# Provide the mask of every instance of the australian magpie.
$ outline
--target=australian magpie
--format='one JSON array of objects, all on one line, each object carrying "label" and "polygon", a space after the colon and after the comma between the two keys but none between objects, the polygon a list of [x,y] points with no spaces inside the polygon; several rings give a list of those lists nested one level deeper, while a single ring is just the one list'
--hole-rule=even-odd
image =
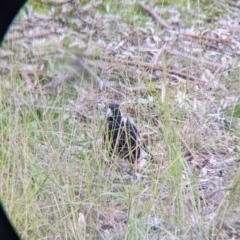
[{"label": "australian magpie", "polygon": [[141,159],[147,156],[147,154],[141,147],[141,142],[140,135],[136,127],[129,119],[125,119],[122,115],[119,105],[114,103],[110,103],[108,107],[107,114],[107,126],[106,133],[104,137],[105,143],[107,143],[109,154],[111,156],[116,155],[122,158],[127,159],[132,163],[139,159]]}]

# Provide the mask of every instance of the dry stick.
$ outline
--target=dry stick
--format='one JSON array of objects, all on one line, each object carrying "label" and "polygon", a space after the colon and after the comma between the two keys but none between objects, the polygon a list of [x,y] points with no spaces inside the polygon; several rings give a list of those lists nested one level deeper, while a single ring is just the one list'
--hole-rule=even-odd
[{"label": "dry stick", "polygon": [[64,82],[72,80],[77,76],[75,73],[69,73],[65,74],[59,74],[50,82],[44,85],[43,85],[42,89],[45,90],[50,89],[48,90],[56,88],[59,85]]},{"label": "dry stick", "polygon": [[102,79],[98,77],[92,69],[87,65],[86,60],[81,59],[83,58],[78,58],[77,60],[80,66],[83,67],[83,68],[91,77],[97,81],[100,91],[102,91],[103,87],[103,83],[104,84]]},{"label": "dry stick", "polygon": [[75,113],[81,118],[85,121],[87,122],[87,121],[91,122],[92,120],[92,118],[88,117],[84,114],[77,110],[75,110],[59,107],[46,106],[40,105],[34,105],[34,108],[39,109],[51,110],[56,111],[64,111],[72,113]]},{"label": "dry stick", "polygon": [[138,4],[142,9],[150,14],[157,22],[158,23],[163,27],[166,28],[171,28],[171,26],[164,20],[158,16],[156,12],[148,7],[142,3],[140,2],[138,2]]},{"label": "dry stick", "polygon": [[49,35],[54,34],[49,30],[42,30],[35,33],[31,34],[24,34],[24,37],[30,39],[43,38],[41,37],[51,36]]},{"label": "dry stick", "polygon": [[103,4],[102,1],[100,1],[92,4],[88,4],[84,6],[80,9],[78,10],[82,13],[85,13],[90,11],[93,10],[93,9],[98,7],[102,5]]},{"label": "dry stick", "polygon": [[154,55],[153,56],[152,60],[149,62],[152,64],[157,64],[162,53],[165,51],[167,44],[165,44],[161,46],[159,50],[156,51],[158,52]]},{"label": "dry stick", "polygon": [[177,75],[168,73],[167,75],[172,78],[178,81],[179,82],[185,83],[186,80],[182,78]]},{"label": "dry stick", "polygon": [[216,189],[211,192],[207,194],[205,195],[207,196],[201,196],[200,194],[200,200],[209,199],[213,197],[215,195],[217,195],[215,194],[221,191],[220,189]]},{"label": "dry stick", "polygon": [[16,40],[22,38],[26,38],[31,39],[42,38],[50,35],[53,33],[49,30],[44,30],[40,32],[41,31],[39,31],[33,34],[27,34],[23,33],[17,34],[10,34],[7,38],[7,40],[11,41]]},{"label": "dry stick", "polygon": [[35,88],[36,88],[36,84],[32,82],[31,78],[29,77],[26,71],[22,70],[20,70],[20,73],[26,82],[27,88],[32,92],[34,92]]},{"label": "dry stick", "polygon": [[97,76],[91,68],[87,65],[83,59],[79,58],[77,59],[79,60],[77,60],[81,67],[83,67],[84,70],[98,83],[100,91],[104,88],[103,87],[104,85],[107,89],[108,88],[117,94],[119,94],[123,97],[125,97],[124,94],[123,94],[119,91],[115,89],[110,86],[107,80],[104,80]]},{"label": "dry stick", "polygon": [[121,87],[126,89],[130,92],[139,91],[147,89],[146,88],[146,87],[144,84],[143,86],[131,87],[125,85],[121,82],[119,82],[119,84]]},{"label": "dry stick", "polygon": [[[191,33],[184,33],[182,34],[188,37],[195,38],[199,40],[200,39],[211,41],[212,41],[223,44],[228,45],[231,49],[232,47],[233,42],[230,40],[229,40],[218,38],[206,36],[203,36]],[[219,48],[219,47],[209,43],[204,42],[204,44],[215,49],[222,51],[224,50],[225,52],[227,51],[226,50]],[[232,54],[240,55],[239,54],[239,53],[228,51],[227,52],[228,52]],[[237,45],[236,47],[239,49],[239,48]]]},{"label": "dry stick", "polygon": [[7,37],[8,42],[9,41],[12,41],[20,39],[24,37],[24,34],[22,33],[16,32],[18,33],[15,32],[13,33],[9,33]]},{"label": "dry stick", "polygon": [[55,35],[62,34],[67,32],[67,29],[62,28],[58,28],[60,27],[56,24],[54,26],[52,22],[52,24],[55,30],[53,31],[50,30],[52,29],[46,29],[46,27],[42,24],[40,23],[44,22],[40,19],[36,17],[32,22],[28,22],[25,24],[24,25],[27,29],[32,28],[37,24],[37,25],[41,27],[41,29],[34,32],[30,34],[26,32],[20,32],[22,33],[17,32],[9,33],[8,37],[7,35],[7,40],[11,41],[16,40],[23,38],[33,39],[40,38],[49,37],[53,35]]},{"label": "dry stick", "polygon": [[110,86],[107,80],[104,80],[104,84],[106,88],[108,88],[117,94],[121,95],[124,99],[125,97],[125,95],[119,91]]},{"label": "dry stick", "polygon": [[[121,92],[115,89],[110,86],[107,80],[104,80],[97,76],[94,72],[88,65],[86,62],[86,59],[83,59],[80,57],[76,59],[76,60],[79,65],[79,67],[84,69],[98,84],[100,91],[103,89],[103,85],[104,86],[117,94],[122,95],[120,96],[125,97]],[[72,80],[78,76],[78,75],[79,74],[75,73],[70,72],[72,73],[62,74],[58,74],[51,82],[44,85],[43,86],[42,88],[43,90],[52,89],[56,88],[57,86],[64,82]]]},{"label": "dry stick", "polygon": [[92,119],[91,118],[86,116],[86,115],[79,111],[76,110],[72,112],[76,113],[83,121],[88,122],[90,122],[88,123],[92,122]]},{"label": "dry stick", "polygon": [[54,19],[54,15],[52,14],[48,15],[44,15],[36,13],[34,13],[31,17],[31,21],[34,25],[34,22],[36,25],[36,22],[38,27],[39,21],[37,24],[37,21],[41,20],[45,21],[49,21]]},{"label": "dry stick", "polygon": [[187,33],[183,33],[184,35],[190,37],[198,39],[202,39],[212,41],[219,42],[225,44],[230,44],[231,46],[232,42],[231,41],[218,38],[211,37],[198,35],[197,34],[189,33],[185,32]]},{"label": "dry stick", "polygon": [[195,156],[190,148],[183,138],[180,134],[178,134],[182,143],[184,146],[188,151],[191,156],[193,161],[195,160]]},{"label": "dry stick", "polygon": [[72,0],[58,0],[56,1],[52,0],[54,1],[50,0],[35,0],[38,2],[51,5],[58,6],[68,3],[72,2]]},{"label": "dry stick", "polygon": [[[146,90],[146,86],[145,85],[134,87],[130,87],[125,85],[121,82],[119,82],[119,85],[123,88],[124,88],[129,92],[139,91],[143,91]],[[160,86],[155,86],[155,88],[161,90],[161,86],[159,85]]]},{"label": "dry stick", "polygon": [[232,1],[228,0],[226,0],[227,3],[232,6],[240,8],[240,3],[236,3]]},{"label": "dry stick", "polygon": [[202,64],[206,65],[210,68],[215,69],[217,69],[223,66],[214,63],[209,61],[204,61],[193,56],[190,56],[186,54],[175,50],[175,51],[166,50],[166,52],[170,53],[171,54],[179,57],[188,59],[192,61],[193,62]]},{"label": "dry stick", "polygon": [[[146,68],[148,68],[152,70],[162,70],[163,72],[163,67],[159,65],[146,63],[147,62],[136,62],[125,60],[120,59],[114,60],[111,58],[107,57],[102,57],[102,59],[109,62],[113,62],[113,60],[116,64],[116,62],[123,64],[136,66]],[[188,79],[193,81],[197,81],[198,84],[202,84],[205,85],[206,83],[206,82],[198,78],[187,74],[188,73],[171,70],[168,70],[166,73],[167,75],[172,74],[179,76],[185,79]]]},{"label": "dry stick", "polygon": [[205,43],[207,42],[203,43],[208,47],[215,49],[223,53],[228,53],[234,55],[235,54],[236,55],[240,55],[238,52],[229,51],[225,49],[224,50],[224,45],[223,48],[221,48],[213,44],[209,43]]}]

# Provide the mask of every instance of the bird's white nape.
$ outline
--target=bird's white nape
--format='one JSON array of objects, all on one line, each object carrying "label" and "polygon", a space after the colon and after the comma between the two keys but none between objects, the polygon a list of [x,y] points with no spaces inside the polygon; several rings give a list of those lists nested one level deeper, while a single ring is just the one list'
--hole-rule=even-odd
[{"label": "bird's white nape", "polygon": [[149,154],[142,149],[140,149],[140,155],[138,159],[139,160],[145,159]]},{"label": "bird's white nape", "polygon": [[128,120],[126,117],[122,117],[122,122],[127,123],[127,119]]},{"label": "bird's white nape", "polygon": [[109,107],[106,112],[106,116],[108,117],[112,117],[113,115],[112,111]]}]

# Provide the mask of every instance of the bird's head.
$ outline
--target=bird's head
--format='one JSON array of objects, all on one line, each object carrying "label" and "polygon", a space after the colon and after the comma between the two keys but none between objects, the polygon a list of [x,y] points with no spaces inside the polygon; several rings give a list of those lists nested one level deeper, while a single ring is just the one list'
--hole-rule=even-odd
[{"label": "bird's head", "polygon": [[120,110],[120,106],[119,105],[114,103],[110,103],[108,107],[107,112],[106,114],[108,118],[111,118],[117,120],[121,120],[122,115]]}]

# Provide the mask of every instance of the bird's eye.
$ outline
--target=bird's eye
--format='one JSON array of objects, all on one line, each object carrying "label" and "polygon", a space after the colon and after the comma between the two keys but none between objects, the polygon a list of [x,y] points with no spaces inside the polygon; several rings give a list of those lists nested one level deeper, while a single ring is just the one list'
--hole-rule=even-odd
[{"label": "bird's eye", "polygon": [[113,115],[112,111],[109,107],[106,112],[106,116],[109,117],[113,116]]}]

